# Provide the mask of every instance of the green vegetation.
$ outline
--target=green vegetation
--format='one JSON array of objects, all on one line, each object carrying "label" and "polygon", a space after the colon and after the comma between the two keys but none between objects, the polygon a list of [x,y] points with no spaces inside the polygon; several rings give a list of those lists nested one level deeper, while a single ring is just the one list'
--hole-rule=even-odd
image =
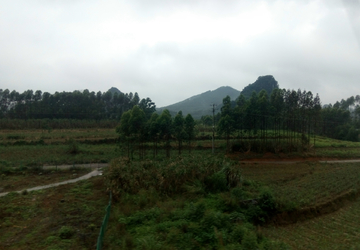
[{"label": "green vegetation", "polygon": [[360,189],[360,172],[358,163],[352,163],[330,164],[311,162],[304,162],[295,164],[246,164],[241,167],[244,177],[258,182],[269,187],[273,192],[279,206],[284,210],[299,209],[309,207],[314,207],[333,202],[342,196],[346,196],[347,199],[352,199],[354,194],[358,193]]},{"label": "green vegetation", "polygon": [[262,90],[265,90],[269,96],[273,91],[274,89],[278,89],[279,88],[279,84],[278,83],[272,75],[268,75],[266,76],[259,76],[257,80],[253,83],[248,85],[249,86],[244,87],[240,94],[244,96],[246,98],[250,98],[252,94],[254,91],[258,93]]},{"label": "green vegetation", "polygon": [[0,170],[0,193],[4,192],[19,191],[28,188],[60,182],[71,179],[77,178],[91,171],[91,168],[71,168],[70,170],[54,169],[44,169],[41,167],[22,167],[18,168],[8,167],[2,167]]},{"label": "green vegetation", "polygon": [[[159,114],[155,112],[155,105],[149,98],[140,100],[137,94],[124,94],[114,88],[105,93],[98,92],[78,91],[51,94],[28,90],[21,94],[7,90],[0,92],[0,192],[11,192],[0,200],[0,249],[61,249],[94,248],[108,198],[107,191],[111,191],[114,203],[104,244],[107,249],[289,249],[288,244],[297,249],[302,239],[307,249],[329,248],[324,236],[315,244],[310,243],[311,235],[307,232],[295,236],[305,225],[316,234],[323,235],[322,229],[307,223],[315,218],[322,225],[327,225],[331,234],[336,234],[335,228],[348,232],[350,227],[355,227],[350,218],[357,218],[357,213],[346,204],[353,203],[357,209],[360,186],[360,171],[357,163],[341,164],[318,163],[318,159],[360,158],[359,125],[359,96],[322,108],[319,96],[306,91],[279,89],[273,76],[264,76],[245,88],[235,102],[230,95],[223,98],[221,110],[215,117],[207,116],[196,122],[190,114],[184,116],[182,111],[172,112],[166,109]],[[45,191],[27,192],[29,188],[39,183],[44,184],[77,177],[83,173],[79,168],[66,172],[42,169],[44,165],[99,163],[111,162],[103,177]],[[273,164],[241,164],[238,160],[254,160],[273,159]],[[302,159],[302,163],[282,164],[274,162],[286,158]],[[355,234],[347,237],[346,249],[357,246]],[[333,222],[323,216],[323,221],[317,216],[332,213],[344,207],[344,213],[335,212]],[[210,154],[214,129],[217,133],[215,142],[216,154]],[[333,235],[335,249],[340,243],[340,236]],[[294,223],[288,230],[281,225]],[[328,139],[328,135],[339,140]],[[13,191],[24,190],[19,194]],[[187,101],[200,100],[196,98]]]},{"label": "green vegetation", "polygon": [[282,227],[274,226],[265,227],[261,228],[261,232],[266,236],[286,243],[294,249],[302,250],[319,249],[359,249],[359,231],[358,224],[360,217],[359,210],[360,212],[360,201],[356,200],[350,205],[344,207],[338,211],[315,218],[294,224],[287,225]]},{"label": "green vegetation", "polygon": [[106,192],[103,183],[102,177],[96,177],[89,180],[45,190],[29,192],[25,195],[15,193],[11,193],[6,196],[0,198],[0,249],[93,249],[95,245],[101,223],[108,200],[108,196]]},{"label": "green vegetation", "polygon": [[[240,159],[262,158],[281,159],[291,157],[325,156],[335,158],[339,153],[340,157],[359,157],[359,142],[345,142],[322,137],[316,137],[315,152],[299,153],[233,153],[228,155],[237,161],[230,161],[222,156],[226,149],[226,140],[215,140],[217,155],[211,155],[211,139],[199,140],[191,145],[192,153],[172,154],[166,159],[166,143],[157,131],[149,142],[142,142],[142,150],[152,151],[154,143],[158,143],[156,155],[148,153],[138,157],[138,141],[134,140],[134,160],[123,158],[114,161],[106,175],[108,187],[112,189],[116,200],[113,204],[108,229],[105,234],[105,247],[109,249],[123,249],[139,247],[146,245],[151,249],[191,248],[237,249],[241,247],[250,249],[255,246],[261,249],[288,249],[289,241],[274,237],[263,227],[283,213],[289,213],[288,218],[283,220],[293,223],[293,213],[302,209],[315,208],[325,214],[318,206],[325,206],[327,212],[335,211],[357,196],[359,171],[356,164],[335,164],[331,165],[314,163],[288,164],[238,164]],[[123,154],[116,147],[115,141],[118,134],[113,130],[88,130],[16,131],[0,134],[2,139],[0,169],[0,175],[3,191],[23,190],[39,183],[46,184],[57,178],[76,178],[83,172],[71,172],[57,176],[57,172],[47,172],[38,167],[44,164],[63,163],[109,162]],[[2,214],[0,234],[9,235],[19,234],[25,239],[18,244],[8,241],[6,247],[12,246],[16,249],[36,249],[40,248],[59,249],[72,248],[83,234],[79,234],[77,225],[64,223],[66,217],[71,217],[75,210],[67,210],[57,217],[60,221],[59,226],[51,230],[36,226],[17,232],[20,223]],[[98,213],[99,221],[91,221],[86,227],[86,235],[91,231],[96,239],[104,214],[104,209],[108,201],[108,193],[102,191],[97,210],[88,205],[84,206],[77,203],[82,209]],[[15,203],[7,202],[0,208],[4,211],[12,210],[27,217],[35,216],[26,212],[34,209],[27,204],[23,210],[14,210],[22,198],[30,202],[30,198],[34,198],[33,194],[44,194],[44,200],[51,190],[35,192],[29,192],[22,195],[13,193],[6,196],[16,198]],[[63,186],[59,194],[58,202],[40,202],[36,209],[40,211],[58,206],[63,198],[59,196],[69,189]],[[75,183],[71,190],[71,195],[91,195],[94,187],[80,188]],[[173,139],[170,143],[170,149],[178,151],[178,141]],[[41,137],[45,140],[43,144],[30,144],[27,142],[36,141]],[[90,238],[83,238],[84,249],[90,243]],[[154,114],[150,120],[156,121],[160,116]],[[155,121],[152,125],[156,132],[159,127]],[[317,214],[307,214],[308,218],[316,218]],[[18,145],[18,141],[24,141],[28,144]],[[44,240],[33,240],[40,235]],[[152,122],[146,122],[145,127],[150,126]],[[109,145],[104,138],[111,139]],[[190,126],[194,131],[198,128]],[[69,149],[75,149],[76,154]]]},{"label": "green vegetation", "polygon": [[258,233],[254,225],[264,223],[275,211],[275,201],[271,192],[259,185],[253,185],[249,182],[245,182],[241,176],[239,167],[234,163],[218,157],[204,156],[196,156],[156,162],[152,161],[139,161],[135,162],[122,159],[113,161],[105,174],[109,188],[118,202],[113,204],[108,232],[106,233],[104,245],[107,249],[136,249],[140,248],[153,249],[278,249],[289,249],[286,245],[280,242],[267,239]]},{"label": "green vegetation", "polygon": [[[52,123],[52,119],[65,119],[62,128],[74,128],[74,123],[72,127],[66,127],[66,121],[72,123],[72,119],[83,120],[91,120],[91,122],[79,123],[82,125],[92,125],[96,121],[109,119],[113,120],[117,120],[121,117],[122,113],[137,105],[144,110],[144,112],[150,114],[155,111],[155,105],[150,98],[140,99],[137,93],[133,94],[132,93],[126,94],[112,89],[104,93],[100,92],[90,92],[89,90],[68,92],[57,92],[53,94],[46,92],[44,93],[40,90],[34,91],[29,89],[21,94],[14,90],[10,92],[8,89],[4,90],[0,89],[0,119],[34,119],[38,120],[45,119],[50,119],[46,122]],[[29,125],[23,122],[22,125],[26,124],[28,128],[34,128],[38,129],[47,127],[46,123],[41,122]],[[5,120],[0,123],[2,129],[9,129],[13,128],[10,123]]]}]

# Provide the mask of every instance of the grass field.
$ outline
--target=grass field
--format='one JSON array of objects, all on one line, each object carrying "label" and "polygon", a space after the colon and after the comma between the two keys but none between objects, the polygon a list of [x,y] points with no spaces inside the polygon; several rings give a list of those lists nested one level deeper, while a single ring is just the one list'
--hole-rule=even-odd
[{"label": "grass field", "polygon": [[105,190],[103,179],[99,176],[91,179],[77,183],[65,185],[49,189],[20,194],[16,193],[11,193],[6,196],[0,198],[0,249],[8,250],[15,249],[22,249],[26,250],[37,249],[95,249],[98,233],[104,214],[104,210],[108,202],[108,194]]},{"label": "grass field", "polygon": [[[321,159],[335,159],[360,158],[360,143],[346,142],[317,137],[315,147],[305,154],[300,152],[272,154],[267,153],[235,152],[227,155],[241,171],[241,184],[240,189],[220,191],[213,193],[204,190],[204,186],[195,180],[186,184],[186,192],[174,195],[162,194],[146,188],[140,188],[138,193],[129,195],[114,205],[105,242],[107,249],[123,249],[150,246],[146,249],[185,249],[192,245],[197,249],[209,247],[216,249],[237,249],[244,239],[248,246],[255,246],[261,249],[288,249],[283,242],[295,249],[358,249],[358,230],[360,203],[357,198],[360,188],[360,164],[323,164],[316,162]],[[96,240],[108,200],[108,195],[102,177],[96,177],[87,181],[42,191],[19,194],[12,193],[0,199],[0,249],[94,249]],[[45,173],[39,166],[64,164],[108,162],[122,154],[115,142],[117,135],[114,129],[88,129],[84,130],[56,130],[0,131],[0,188],[1,192],[14,191],[35,185],[61,181],[65,178],[74,178],[86,173],[80,171],[74,172],[51,171]],[[252,221],[255,217],[243,207],[238,209],[239,201],[257,199],[267,190],[270,192],[276,203],[277,209],[284,212],[311,210],[312,215],[297,221],[293,217],[274,217],[268,226],[254,227]],[[192,157],[200,159],[200,157],[211,158],[211,140],[200,140],[192,143]],[[238,164],[242,160],[260,160],[264,161],[269,160],[300,160],[304,162],[293,164],[274,164],[256,163]],[[223,157],[226,146],[225,140],[215,140],[217,157]],[[179,159],[175,141],[173,141],[171,155],[175,159]],[[155,160],[162,162],[166,151],[162,147]],[[189,159],[188,149],[183,149],[181,158]],[[146,155],[152,160],[151,143]],[[12,168],[17,169],[15,174],[5,174]],[[201,165],[194,160],[194,169]],[[281,223],[276,224],[277,218],[285,220]],[[242,241],[236,241],[234,237],[240,237]],[[236,231],[238,235],[234,235],[230,231]],[[195,242],[204,243],[202,247]],[[255,214],[259,211],[252,207]]]},{"label": "grass field", "polygon": [[4,192],[19,191],[28,188],[60,182],[67,180],[76,178],[87,173],[91,171],[91,168],[75,168],[70,170],[46,170],[36,169],[36,171],[30,169],[30,171],[26,170],[22,171],[21,170],[15,171],[5,171],[1,172],[0,177],[0,193]]},{"label": "grass field", "polygon": [[280,227],[270,226],[261,228],[261,231],[265,236],[282,241],[291,246],[293,250],[297,250],[340,249],[346,250],[351,249],[360,249],[360,230],[359,226],[360,222],[360,201],[358,198],[355,202],[347,204],[346,206],[335,212],[302,222]]},{"label": "grass field", "polygon": [[243,164],[241,167],[244,178],[260,182],[264,185],[269,186],[273,191],[279,203],[284,205],[286,209],[316,206],[322,204],[329,202],[342,195],[352,191],[357,192],[360,190],[360,163],[334,164],[329,164],[313,162],[303,162],[305,163],[287,164]]}]

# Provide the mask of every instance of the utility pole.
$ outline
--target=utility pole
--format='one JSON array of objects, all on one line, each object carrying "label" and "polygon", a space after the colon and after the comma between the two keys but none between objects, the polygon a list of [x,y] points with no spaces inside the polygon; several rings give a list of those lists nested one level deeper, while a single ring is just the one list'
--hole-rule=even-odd
[{"label": "utility pole", "polygon": [[212,104],[213,121],[213,128],[212,143],[212,152],[214,155],[214,146],[215,130],[215,110],[216,104]]}]

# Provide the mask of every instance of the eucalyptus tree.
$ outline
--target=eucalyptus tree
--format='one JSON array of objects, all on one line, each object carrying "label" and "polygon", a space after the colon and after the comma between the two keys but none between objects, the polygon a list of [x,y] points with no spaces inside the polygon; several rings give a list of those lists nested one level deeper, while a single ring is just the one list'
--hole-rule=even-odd
[{"label": "eucalyptus tree", "polygon": [[274,132],[274,136],[276,143],[280,143],[281,132],[284,114],[283,115],[284,109],[284,94],[285,90],[281,89],[274,89],[271,94],[270,99],[270,114],[272,121],[272,128]]},{"label": "eucalyptus tree", "polygon": [[185,138],[186,135],[184,129],[184,118],[182,112],[180,110],[174,118],[173,125],[173,129],[174,135],[178,143],[178,151],[179,155],[181,155],[182,143]]},{"label": "eucalyptus tree", "polygon": [[245,127],[249,134],[252,132],[253,136],[257,134],[259,119],[259,113],[258,100],[258,96],[255,91],[253,91],[246,107],[245,116]]},{"label": "eucalyptus tree", "polygon": [[226,96],[223,100],[223,105],[221,109],[221,117],[218,124],[217,129],[219,134],[221,135],[225,135],[226,139],[227,147],[227,151],[229,151],[230,143],[230,138],[231,134],[235,131],[235,122],[233,118],[233,110],[231,107],[231,101],[229,96]]},{"label": "eucalyptus tree", "polygon": [[240,138],[240,140],[242,140],[244,135],[243,136],[244,128],[244,124],[246,108],[248,104],[248,102],[243,94],[239,94],[241,95],[236,99],[236,105],[233,111],[234,123],[234,129],[238,131],[238,135]]},{"label": "eucalyptus tree", "polygon": [[157,154],[157,146],[159,139],[159,135],[160,131],[158,123],[159,121],[159,116],[157,113],[153,113],[150,118],[147,122],[147,125],[148,137],[153,143],[153,156],[155,157]]},{"label": "eucalyptus tree", "polygon": [[116,129],[116,132],[120,134],[119,140],[126,143],[127,147],[128,157],[133,159],[134,144],[137,143],[139,152],[139,157],[142,158],[144,154],[142,150],[143,150],[142,143],[144,142],[145,132],[145,123],[146,121],[144,112],[137,106],[135,106],[130,110],[123,113],[121,117],[120,124]]},{"label": "eucalyptus tree", "polygon": [[130,132],[134,137],[137,142],[138,145],[139,155],[140,158],[143,158],[145,153],[144,149],[143,144],[145,137],[145,126],[146,120],[145,113],[140,108],[137,104],[132,108],[131,113],[131,115],[128,123]]},{"label": "eucalyptus tree", "polygon": [[144,98],[140,101],[139,106],[144,112],[147,119],[149,119],[156,110],[156,106],[154,102],[148,97],[146,99]]},{"label": "eucalyptus tree", "polygon": [[127,155],[129,159],[130,157],[130,153],[132,152],[131,148],[132,144],[132,139],[130,130],[130,126],[129,122],[131,117],[131,110],[124,112],[121,117],[120,124],[116,127],[116,131],[119,135],[119,140],[121,147],[124,143],[126,145],[127,151]]},{"label": "eucalyptus tree", "polygon": [[192,114],[187,114],[184,121],[184,129],[186,137],[186,140],[188,144],[189,152],[190,154],[191,150],[191,143],[195,136],[195,121],[191,115]]},{"label": "eucalyptus tree", "polygon": [[158,123],[159,129],[160,138],[164,140],[165,144],[166,152],[166,157],[170,158],[170,150],[171,144],[170,146],[172,131],[173,133],[172,119],[171,115],[169,111],[170,110],[164,109],[161,114],[158,118],[157,125]]},{"label": "eucalyptus tree", "polygon": [[258,95],[258,101],[257,99],[258,105],[257,103],[258,108],[259,120],[260,136],[263,141],[266,141],[267,137],[267,131],[268,119],[270,112],[270,108],[269,104],[270,104],[268,95],[266,91],[265,90],[261,90]]}]

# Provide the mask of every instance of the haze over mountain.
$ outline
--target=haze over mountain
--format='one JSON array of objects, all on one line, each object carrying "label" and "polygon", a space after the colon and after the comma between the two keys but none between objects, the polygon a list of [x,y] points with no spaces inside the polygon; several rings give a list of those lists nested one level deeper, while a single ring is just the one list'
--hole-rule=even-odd
[{"label": "haze over mountain", "polygon": [[216,113],[219,112],[222,105],[223,98],[224,98],[228,95],[233,102],[242,93],[246,98],[250,98],[252,91],[259,92],[263,89],[268,92],[269,96],[274,88],[279,88],[278,83],[272,75],[268,75],[264,76],[259,76],[255,82],[244,87],[242,91],[237,90],[229,86],[223,86],[217,89],[212,91],[208,91],[198,95],[193,96],[182,101],[174,104],[159,108],[157,108],[157,112],[160,113],[165,109],[168,109],[172,114],[176,114],[180,109],[183,113],[183,115],[191,114],[195,119],[198,119],[205,115],[212,115],[212,103],[217,105]]},{"label": "haze over mountain", "polygon": [[204,115],[208,115],[212,114],[212,104],[221,105],[224,97],[228,95],[230,96],[231,100],[235,100],[239,95],[240,91],[228,86],[223,86],[215,90],[211,91],[210,90],[201,94],[193,96],[182,101],[165,107],[157,108],[157,112],[161,113],[164,109],[168,109],[172,114],[176,113],[181,110],[185,116],[190,113],[195,119],[197,119]]},{"label": "haze over mountain", "polygon": [[[195,95],[180,102],[175,103],[164,107],[157,108],[157,113],[161,113],[164,109],[168,109],[172,115],[175,115],[177,112],[182,111],[184,116],[190,113],[195,119],[199,119],[205,115],[212,115],[212,105],[215,104],[216,106],[215,113],[219,112],[221,108],[223,99],[228,95],[233,102],[238,98],[240,94],[243,94],[246,98],[250,98],[253,91],[257,92],[257,93],[264,89],[270,97],[272,90],[279,87],[278,83],[272,75],[268,75],[264,76],[259,76],[254,83],[249,84],[240,91],[229,86],[223,86],[211,91],[211,90],[205,92],[201,94]],[[117,92],[118,94],[123,93],[115,87],[110,88],[112,89],[107,90],[113,93]],[[156,105],[156,100],[151,100],[154,101]]]}]

